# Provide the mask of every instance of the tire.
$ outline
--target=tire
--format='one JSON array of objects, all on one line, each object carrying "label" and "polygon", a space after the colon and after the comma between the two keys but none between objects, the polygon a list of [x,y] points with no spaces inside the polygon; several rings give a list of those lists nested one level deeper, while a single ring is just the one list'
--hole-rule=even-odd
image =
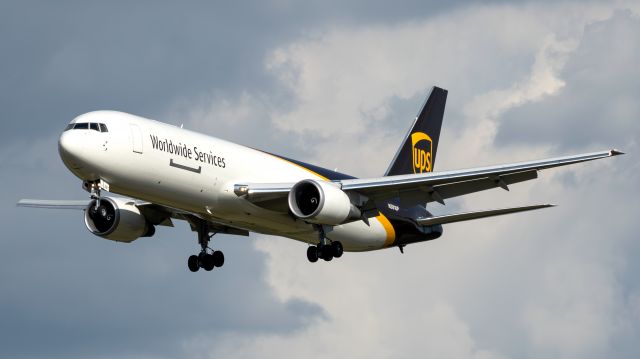
[{"label": "tire", "polygon": [[336,241],[334,242],[332,242],[331,245],[333,257],[338,258],[340,258],[343,254],[343,247],[341,243],[342,242]]},{"label": "tire", "polygon": [[188,258],[188,267],[191,272],[196,272],[200,269],[199,262],[198,256],[194,255],[193,255]]},{"label": "tire", "polygon": [[202,251],[197,255],[198,259],[198,263],[201,268],[203,264],[205,261],[205,257],[206,259],[207,253],[204,251]]},{"label": "tire", "polygon": [[333,258],[333,251],[331,246],[330,245],[326,245],[321,248],[322,259],[328,262],[329,260],[330,262]]},{"label": "tire", "polygon": [[213,255],[209,254],[207,254],[203,256],[203,260],[201,264],[202,268],[206,270],[206,271],[210,271],[214,269],[214,260]]},{"label": "tire", "polygon": [[309,246],[307,250],[307,259],[310,261],[308,262],[314,263],[318,261],[318,250],[316,246]]},{"label": "tire", "polygon": [[214,251],[212,255],[212,262],[215,267],[222,267],[224,263],[224,255],[222,251]]}]

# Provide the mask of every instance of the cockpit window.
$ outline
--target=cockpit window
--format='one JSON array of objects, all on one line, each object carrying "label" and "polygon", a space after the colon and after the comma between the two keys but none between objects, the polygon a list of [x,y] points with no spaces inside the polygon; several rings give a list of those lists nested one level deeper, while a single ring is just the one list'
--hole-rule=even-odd
[{"label": "cockpit window", "polygon": [[88,129],[93,130],[99,132],[108,132],[107,126],[105,124],[101,123],[72,123],[68,125],[67,125],[64,131],[80,129]]}]

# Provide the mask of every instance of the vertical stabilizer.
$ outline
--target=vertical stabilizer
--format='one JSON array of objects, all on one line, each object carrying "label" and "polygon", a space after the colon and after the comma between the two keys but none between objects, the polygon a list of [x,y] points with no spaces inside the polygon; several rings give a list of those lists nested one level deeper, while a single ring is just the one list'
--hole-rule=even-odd
[{"label": "vertical stabilizer", "polygon": [[433,87],[431,92],[414,122],[409,132],[403,141],[385,175],[386,176],[419,173],[432,172],[434,164],[443,118],[447,95],[448,91],[437,87]]}]

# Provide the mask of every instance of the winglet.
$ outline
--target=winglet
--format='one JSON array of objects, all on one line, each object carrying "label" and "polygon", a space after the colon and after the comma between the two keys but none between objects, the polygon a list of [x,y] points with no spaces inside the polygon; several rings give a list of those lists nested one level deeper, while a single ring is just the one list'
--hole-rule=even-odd
[{"label": "winglet", "polygon": [[611,149],[609,152],[609,156],[611,156],[624,155],[625,153],[616,149]]}]

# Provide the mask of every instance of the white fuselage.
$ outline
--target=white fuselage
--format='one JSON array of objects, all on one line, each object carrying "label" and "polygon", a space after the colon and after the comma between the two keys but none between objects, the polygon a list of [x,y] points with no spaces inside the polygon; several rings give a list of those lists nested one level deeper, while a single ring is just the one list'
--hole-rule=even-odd
[{"label": "white fuselage", "polygon": [[[84,180],[100,180],[107,183],[111,192],[192,213],[204,219],[230,226],[260,233],[282,236],[313,244],[318,244],[318,235],[313,226],[288,214],[271,211],[255,205],[234,193],[234,185],[244,183],[292,183],[305,179],[328,180],[315,172],[276,156],[226,141],[163,123],[120,112],[108,111],[96,111],[79,116],[71,123],[101,123],[107,126],[109,132],[100,132],[89,129],[64,131],[59,140],[59,149],[62,160],[75,175]],[[395,231],[387,219],[382,215],[369,219],[369,226],[361,220],[333,227],[327,234],[328,239],[342,242],[345,250],[354,251],[364,251],[384,248],[392,244],[395,238]]]}]

